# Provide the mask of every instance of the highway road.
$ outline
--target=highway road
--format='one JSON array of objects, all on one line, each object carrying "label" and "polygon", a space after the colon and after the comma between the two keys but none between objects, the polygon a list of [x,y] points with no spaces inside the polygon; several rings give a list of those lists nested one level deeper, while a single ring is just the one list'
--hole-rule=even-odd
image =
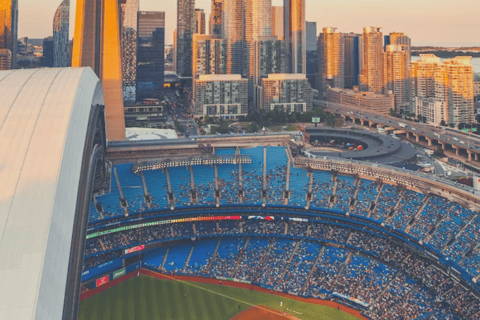
[{"label": "highway road", "polygon": [[400,130],[404,129],[413,133],[417,133],[422,135],[448,144],[452,144],[465,149],[470,149],[480,154],[480,140],[477,136],[459,132],[451,131],[454,129],[443,129],[429,125],[397,118],[396,117],[380,114],[364,109],[360,110],[354,106],[333,103],[317,100],[315,102],[323,106],[326,110],[348,116],[363,118],[365,120],[370,120],[384,125],[394,127]]}]

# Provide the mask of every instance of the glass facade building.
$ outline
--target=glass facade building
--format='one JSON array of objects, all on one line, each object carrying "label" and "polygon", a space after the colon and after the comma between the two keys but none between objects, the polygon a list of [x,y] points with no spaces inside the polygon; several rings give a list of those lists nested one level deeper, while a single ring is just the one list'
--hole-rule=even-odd
[{"label": "glass facade building", "polygon": [[10,58],[11,66],[9,69],[14,68],[16,64],[17,46],[18,15],[18,0],[2,0],[0,3],[0,49],[6,49],[10,50],[11,54],[11,60]]},{"label": "glass facade building", "polygon": [[70,62],[68,58],[69,34],[69,16],[70,0],[64,0],[58,7],[54,16],[53,27],[53,67],[70,67]]},{"label": "glass facade building", "polygon": [[165,12],[160,12],[138,11],[138,37],[137,60],[136,98],[139,101],[146,98],[160,98],[163,90],[164,80],[164,50],[165,28]]}]

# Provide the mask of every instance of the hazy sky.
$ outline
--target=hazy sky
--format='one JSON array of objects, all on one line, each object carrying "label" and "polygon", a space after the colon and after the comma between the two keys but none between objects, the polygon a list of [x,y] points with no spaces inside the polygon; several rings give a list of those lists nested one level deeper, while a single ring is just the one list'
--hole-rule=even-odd
[{"label": "hazy sky", "polygon": [[[317,33],[326,26],[337,27],[340,32],[361,32],[364,26],[382,26],[384,33],[396,32],[404,32],[411,37],[414,45],[480,45],[480,0],[371,0],[367,1],[337,0],[307,0],[307,21],[317,21]],[[61,0],[19,0],[19,37],[27,36],[31,38],[43,38],[51,35],[53,16]],[[176,22],[176,0],[140,0],[140,10],[166,11],[166,43],[171,45]],[[211,0],[196,0],[196,7],[205,9],[208,18],[210,12]],[[70,34],[73,35],[74,22],[75,0],[71,0],[71,15]],[[272,5],[283,5],[283,0],[272,0]]]}]

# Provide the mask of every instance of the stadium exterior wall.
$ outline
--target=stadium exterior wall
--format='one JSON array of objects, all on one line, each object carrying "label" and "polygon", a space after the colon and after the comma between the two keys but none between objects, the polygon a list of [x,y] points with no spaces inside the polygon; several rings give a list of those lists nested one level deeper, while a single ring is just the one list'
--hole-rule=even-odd
[{"label": "stadium exterior wall", "polygon": [[102,157],[100,148],[106,148],[105,134],[98,136],[91,133],[104,129],[103,92],[99,80],[90,68],[53,68],[47,69],[16,70],[0,72],[0,164],[0,179],[5,183],[0,194],[0,282],[0,319],[76,319],[76,298],[79,294],[79,280],[84,247],[88,210],[85,206],[85,200],[91,196],[85,186],[93,180],[88,178],[90,161],[93,155]]}]

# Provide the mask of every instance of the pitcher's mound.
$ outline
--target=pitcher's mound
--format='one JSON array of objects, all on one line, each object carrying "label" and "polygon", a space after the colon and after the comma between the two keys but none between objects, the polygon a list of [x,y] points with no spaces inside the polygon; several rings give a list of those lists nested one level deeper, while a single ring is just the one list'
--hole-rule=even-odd
[{"label": "pitcher's mound", "polygon": [[300,320],[300,319],[288,313],[283,312],[275,309],[260,305],[258,305],[241,312],[230,319],[233,320],[290,320]]}]

